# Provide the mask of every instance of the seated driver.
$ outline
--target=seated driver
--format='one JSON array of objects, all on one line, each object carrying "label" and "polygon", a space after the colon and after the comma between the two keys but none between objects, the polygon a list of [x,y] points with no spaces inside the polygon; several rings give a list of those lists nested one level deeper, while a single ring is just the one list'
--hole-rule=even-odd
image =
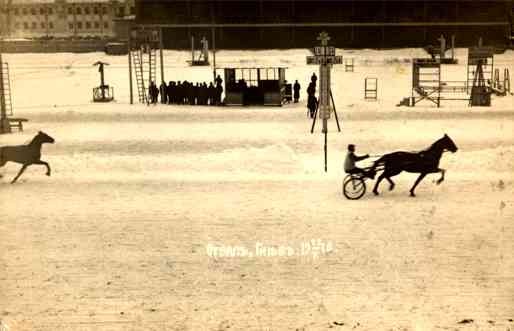
[{"label": "seated driver", "polygon": [[374,174],[372,170],[367,171],[356,166],[355,163],[362,160],[369,158],[369,154],[364,155],[360,156],[355,155],[355,144],[348,144],[348,151],[345,158],[344,167],[345,172],[349,174],[362,174],[367,177],[374,178]]}]

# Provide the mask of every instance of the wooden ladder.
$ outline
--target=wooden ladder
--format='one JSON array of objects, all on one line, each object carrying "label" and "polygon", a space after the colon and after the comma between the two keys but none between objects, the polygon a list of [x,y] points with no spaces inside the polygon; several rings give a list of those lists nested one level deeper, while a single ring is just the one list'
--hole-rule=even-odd
[{"label": "wooden ladder", "polygon": [[8,63],[2,63],[1,66],[0,70],[2,70],[2,75],[3,81],[1,82],[3,89],[4,96],[6,109],[6,112],[8,116],[12,116],[13,114],[12,99],[11,87],[10,83],[9,68]]}]

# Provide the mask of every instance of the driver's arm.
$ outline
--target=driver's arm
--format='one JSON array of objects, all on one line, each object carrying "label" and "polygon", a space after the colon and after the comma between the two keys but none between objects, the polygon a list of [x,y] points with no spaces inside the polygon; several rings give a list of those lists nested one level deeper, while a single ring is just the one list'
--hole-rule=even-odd
[{"label": "driver's arm", "polygon": [[369,158],[369,154],[365,154],[367,155],[359,156],[355,156],[355,161],[359,161]]}]

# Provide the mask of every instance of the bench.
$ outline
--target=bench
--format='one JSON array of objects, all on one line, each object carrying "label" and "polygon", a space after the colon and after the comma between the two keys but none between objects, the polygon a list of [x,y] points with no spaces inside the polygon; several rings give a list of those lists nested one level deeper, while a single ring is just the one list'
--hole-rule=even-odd
[{"label": "bench", "polygon": [[8,118],[11,128],[16,128],[20,131],[23,131],[23,122],[28,122],[28,119],[22,118]]}]

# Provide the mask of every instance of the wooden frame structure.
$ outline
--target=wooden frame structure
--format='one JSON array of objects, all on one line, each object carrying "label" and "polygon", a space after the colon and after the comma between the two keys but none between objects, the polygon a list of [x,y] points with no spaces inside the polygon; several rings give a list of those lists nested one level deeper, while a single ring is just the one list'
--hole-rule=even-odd
[{"label": "wooden frame structure", "polygon": [[[418,103],[424,100],[434,103],[439,108],[441,100],[449,100],[456,101],[460,100],[465,101],[469,101],[470,97],[467,95],[468,87],[468,81],[441,81],[441,63],[438,59],[414,58],[412,64],[412,89],[411,106],[414,106]],[[461,94],[463,96],[454,96],[457,94]]]},{"label": "wooden frame structure", "polygon": [[470,93],[472,88],[477,66],[480,61],[482,68],[482,72],[484,80],[492,83],[493,79],[494,67],[494,47],[476,46],[478,47],[472,47],[468,49],[467,75],[468,89],[468,93]]},{"label": "wooden frame structure", "polygon": [[354,58],[344,58],[344,64],[345,72],[354,72]]},{"label": "wooden frame structure", "polygon": [[374,77],[367,77],[365,78],[364,99],[367,100],[372,101],[376,101],[378,96],[378,78]]},{"label": "wooden frame structure", "polygon": [[228,68],[217,68],[214,70],[223,70],[225,86],[224,88],[225,94],[224,105],[238,105],[236,106],[250,105],[282,106],[285,93],[285,75],[287,67],[232,67]]}]

